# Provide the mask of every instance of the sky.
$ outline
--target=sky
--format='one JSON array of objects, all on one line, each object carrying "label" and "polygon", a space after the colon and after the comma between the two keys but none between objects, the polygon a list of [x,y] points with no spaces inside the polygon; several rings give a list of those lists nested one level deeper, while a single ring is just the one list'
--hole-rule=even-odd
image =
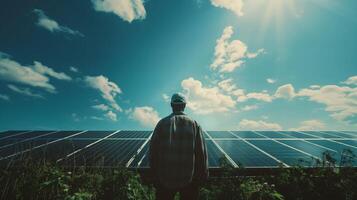
[{"label": "sky", "polygon": [[59,130],[152,130],[158,120],[171,113],[170,98],[173,93],[180,93],[187,98],[186,113],[201,124],[205,130],[357,130],[357,2],[353,0],[169,0],[82,0],[70,1],[4,0],[0,7],[0,130],[40,130],[44,129]]}]

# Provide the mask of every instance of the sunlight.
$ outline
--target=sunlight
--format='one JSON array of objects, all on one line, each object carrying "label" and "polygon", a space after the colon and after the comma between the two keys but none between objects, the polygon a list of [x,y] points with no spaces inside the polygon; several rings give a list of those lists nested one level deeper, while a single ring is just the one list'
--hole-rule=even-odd
[{"label": "sunlight", "polygon": [[268,0],[266,1],[265,2],[265,6],[266,8],[264,12],[264,18],[263,16],[261,27],[262,27],[262,31],[265,32],[268,27],[274,25],[275,25],[275,30],[277,34],[280,34],[282,30],[286,18],[292,15],[296,16],[297,18],[299,14],[296,8],[294,0]]}]

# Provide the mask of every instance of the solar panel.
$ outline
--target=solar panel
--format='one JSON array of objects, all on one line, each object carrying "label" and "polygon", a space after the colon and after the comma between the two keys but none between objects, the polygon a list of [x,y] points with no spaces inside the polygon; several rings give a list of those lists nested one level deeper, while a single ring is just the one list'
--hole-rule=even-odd
[{"label": "solar panel", "polygon": [[[127,130],[123,131],[7,131],[0,133],[0,163],[16,160],[20,160],[29,156],[36,159],[56,160],[63,164],[72,165],[82,165],[110,167],[120,165],[131,167],[148,167],[148,157],[149,141],[152,131],[142,131]],[[281,163],[286,166],[293,166],[299,164],[308,167],[312,166],[314,159],[321,158],[323,152],[329,152],[339,163],[342,152],[347,149],[351,150],[357,156],[357,132],[349,131],[209,131],[204,134],[207,146],[209,166],[212,168],[219,167],[221,158],[226,157],[229,163],[235,166],[250,168],[271,168],[278,167]],[[356,161],[353,165],[357,165]]]},{"label": "solar panel", "polygon": [[257,131],[257,133],[263,136],[270,138],[290,138],[292,137],[281,133],[277,131]]},{"label": "solar panel", "polygon": [[24,131],[6,131],[1,133],[0,136],[0,140],[9,138],[17,136],[23,134],[30,132],[28,131],[22,130]]},{"label": "solar panel", "polygon": [[232,131],[232,133],[233,133],[239,137],[242,138],[246,139],[249,138],[264,138],[264,137],[257,134],[252,131]]},{"label": "solar panel", "polygon": [[109,138],[148,138],[152,132],[153,131],[119,131],[121,132]]},{"label": "solar panel", "polygon": [[295,138],[316,138],[312,135],[308,135],[301,132],[289,131],[278,131],[281,133],[288,136]]},{"label": "solar panel", "polygon": [[271,155],[284,163],[285,163],[290,166],[298,165],[307,166],[311,166],[312,159],[311,156],[309,156],[296,150],[280,144],[275,142],[271,140],[257,140],[253,141],[249,141],[267,153]]},{"label": "solar panel", "polygon": [[137,150],[145,141],[139,140],[110,140],[106,139],[90,147],[82,150],[75,154],[74,154],[67,158],[65,162],[71,164],[93,166],[109,166],[126,165],[129,160],[134,156]]},{"label": "solar panel", "polygon": [[235,138],[235,136],[234,136],[230,133],[227,131],[207,131],[208,134],[213,138]]},{"label": "solar panel", "polygon": [[273,167],[278,166],[278,162],[267,156],[260,151],[243,141],[235,140],[231,140],[233,141],[226,140],[228,141],[217,141],[217,142],[223,149],[239,166],[246,167]]}]

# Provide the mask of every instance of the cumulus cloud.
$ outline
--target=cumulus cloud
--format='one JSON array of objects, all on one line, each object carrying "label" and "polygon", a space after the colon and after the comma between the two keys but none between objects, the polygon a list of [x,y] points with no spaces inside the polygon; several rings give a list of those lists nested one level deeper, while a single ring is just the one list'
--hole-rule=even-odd
[{"label": "cumulus cloud", "polygon": [[265,49],[262,48],[260,49],[255,52],[249,52],[251,53],[248,52],[246,56],[248,57],[246,58],[255,58],[261,54],[266,53]]},{"label": "cumulus cloud", "polygon": [[356,87],[357,83],[357,76],[353,76],[351,77],[350,77],[345,81],[342,83],[349,85],[355,85]]},{"label": "cumulus cloud", "polygon": [[326,127],[324,123],[319,120],[314,119],[312,120],[303,121],[299,124],[301,125],[297,128],[293,128],[292,130],[305,131],[318,130],[322,130],[326,128],[324,127]]},{"label": "cumulus cloud", "polygon": [[243,107],[242,110],[245,111],[255,110],[259,108],[258,107],[257,105],[247,105]]},{"label": "cumulus cloud", "polygon": [[38,98],[45,98],[40,94],[38,94],[31,91],[31,89],[27,88],[21,88],[11,84],[10,85],[9,83],[8,88],[17,93],[28,96]]},{"label": "cumulus cloud", "polygon": [[276,91],[276,92],[274,96],[277,98],[291,99],[295,97],[296,95],[294,87],[293,88],[292,84],[287,84],[280,86]]},{"label": "cumulus cloud", "polygon": [[4,94],[0,94],[0,99],[7,101],[11,100],[10,99],[10,97],[9,96]]},{"label": "cumulus cloud", "polygon": [[101,121],[105,120],[104,119],[104,118],[96,116],[91,116],[90,119]]},{"label": "cumulus cloud", "polygon": [[351,122],[356,123],[353,119],[357,117],[357,88],[355,87],[353,88],[345,86],[330,85],[326,85],[316,89],[308,88],[300,90],[297,95],[301,97],[308,97],[309,100],[315,102],[326,105],[325,111],[332,113],[330,116],[338,120]]},{"label": "cumulus cloud", "polygon": [[112,13],[120,17],[124,20],[128,22],[132,22],[134,20],[140,19],[144,19],[146,16],[146,11],[144,7],[143,2],[142,0],[92,0],[93,5],[95,10],[98,11]]},{"label": "cumulus cloud", "polygon": [[243,0],[211,0],[212,5],[216,7],[224,8],[233,12],[238,16],[243,16],[243,11],[242,11],[244,4]]},{"label": "cumulus cloud", "polygon": [[56,91],[55,87],[50,83],[50,77],[53,77],[57,79],[64,80],[72,80],[69,76],[64,73],[60,72],[56,72],[52,69],[44,65],[37,61],[34,61],[34,64],[29,66],[24,66],[17,62],[11,59],[5,54],[0,54],[0,79],[11,82],[18,83],[35,87],[41,88],[46,90],[49,92],[55,93]]},{"label": "cumulus cloud", "polygon": [[68,80],[66,81],[73,80],[69,76],[62,72],[56,72],[52,69],[46,66],[45,66],[41,63],[37,61],[34,61],[33,69],[38,72],[44,75],[47,75],[60,80]]},{"label": "cumulus cloud", "polygon": [[239,129],[242,130],[282,130],[282,128],[279,124],[275,123],[268,122],[261,120],[256,121],[254,120],[253,120],[244,119],[239,122]]},{"label": "cumulus cloud", "polygon": [[130,116],[130,118],[135,120],[139,122],[142,125],[146,127],[152,128],[155,127],[155,126],[160,119],[158,112],[153,108],[148,106],[145,106],[141,107],[135,107],[131,113]]},{"label": "cumulus cloud", "polygon": [[165,94],[163,94],[162,97],[163,98],[165,102],[170,102],[170,98],[169,95]]},{"label": "cumulus cloud", "polygon": [[70,69],[70,71],[75,72],[79,72],[78,68],[71,66]]},{"label": "cumulus cloud", "polygon": [[100,92],[102,97],[109,102],[110,106],[114,109],[121,112],[122,110],[120,106],[116,103],[115,98],[117,95],[122,93],[122,92],[118,85],[113,82],[109,81],[109,79],[102,75],[98,75],[100,76],[86,76],[84,79],[85,83],[90,87],[94,88]]},{"label": "cumulus cloud", "polygon": [[217,112],[225,112],[233,110],[236,104],[236,102],[228,95],[223,94],[218,87],[204,87],[200,81],[193,79],[195,78],[189,77],[191,78],[186,79],[181,82],[181,85],[184,91],[184,95],[186,96],[187,100],[187,106],[194,112],[198,114],[207,114]]},{"label": "cumulus cloud", "polygon": [[218,86],[222,89],[227,92],[231,92],[236,89],[236,85],[233,83],[233,79],[230,78],[230,79],[223,80],[219,82],[218,81]]},{"label": "cumulus cloud", "polygon": [[106,111],[110,110],[109,106],[108,106],[104,104],[100,104],[92,106],[92,108],[103,111]]},{"label": "cumulus cloud", "polygon": [[33,12],[37,15],[38,19],[36,24],[40,27],[41,27],[51,32],[59,32],[66,33],[71,35],[80,36],[84,36],[81,32],[77,31],[65,26],[60,25],[54,20],[48,17],[42,10],[38,9],[34,9]]},{"label": "cumulus cloud", "polygon": [[267,83],[273,84],[277,81],[275,79],[269,78],[265,80],[267,81]]},{"label": "cumulus cloud", "polygon": [[244,102],[251,99],[258,100],[256,101],[272,102],[274,98],[269,94],[265,91],[261,92],[255,92],[249,93],[245,95],[239,96],[237,100],[239,102]]},{"label": "cumulus cloud", "polygon": [[254,58],[260,54],[264,52],[264,49],[260,49],[255,53],[249,53],[248,48],[246,44],[239,40],[235,40],[231,41],[230,40],[234,32],[232,26],[229,26],[224,29],[222,34],[220,38],[216,42],[214,57],[214,60],[210,67],[214,70],[219,70],[219,72],[223,72],[228,73],[233,71],[244,63],[246,59],[250,58]]},{"label": "cumulus cloud", "polygon": [[117,121],[117,114],[110,110],[104,115],[104,116],[113,121]]}]

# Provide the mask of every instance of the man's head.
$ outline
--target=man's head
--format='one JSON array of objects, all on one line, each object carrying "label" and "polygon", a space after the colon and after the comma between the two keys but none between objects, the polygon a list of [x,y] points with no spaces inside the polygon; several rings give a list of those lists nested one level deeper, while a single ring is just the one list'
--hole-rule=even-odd
[{"label": "man's head", "polygon": [[174,112],[177,111],[184,111],[186,105],[186,101],[183,95],[176,93],[172,95],[171,101],[171,105],[172,109]]}]

